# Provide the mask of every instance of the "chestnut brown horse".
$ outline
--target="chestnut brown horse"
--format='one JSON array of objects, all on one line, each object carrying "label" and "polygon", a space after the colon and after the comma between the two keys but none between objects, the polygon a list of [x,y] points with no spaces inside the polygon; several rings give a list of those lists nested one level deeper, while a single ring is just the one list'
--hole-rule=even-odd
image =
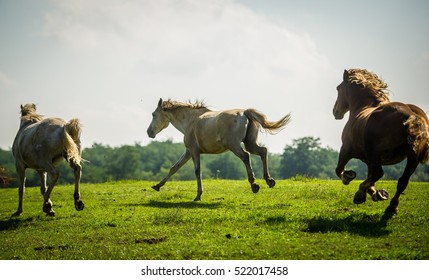
[{"label": "chestnut brown horse", "polygon": [[[69,162],[70,166],[74,171],[75,183],[74,201],[76,210],[83,210],[84,204],[80,199],[81,157],[80,137],[81,131],[81,126],[78,119],[73,119],[67,122],[59,118],[45,118],[36,112],[36,106],[33,104],[27,104],[21,107],[21,118],[20,127],[14,141],[12,149],[15,160],[16,170],[20,180],[20,184],[18,189],[19,197],[18,210],[12,215],[17,216],[23,212],[23,198],[25,187],[25,169],[30,168],[35,169],[40,176],[41,182],[41,192],[44,197],[43,211],[50,216],[55,216],[50,195],[59,177],[59,173],[55,166],[64,158]],[[46,189],[47,173],[51,179]]]},{"label": "chestnut brown horse", "polygon": [[[246,168],[249,182],[254,193],[258,192],[260,187],[255,182],[255,176],[251,164],[249,152],[260,156],[263,164],[264,178],[269,187],[274,187],[275,181],[271,176],[268,169],[267,154],[267,148],[259,146],[257,143],[258,132],[261,127],[270,133],[274,133],[280,130],[289,122],[290,118],[289,114],[276,122],[271,122],[266,119],[265,115],[254,109],[239,109],[220,111],[211,111],[203,104],[199,102],[192,104],[160,99],[156,109],[152,114],[153,118],[147,130],[148,137],[153,138],[171,123],[174,127],[184,134],[184,142],[186,150],[176,164],[172,166],[167,176],[152,188],[158,191],[174,173],[176,173],[187,161],[192,158],[194,164],[197,181],[197,195],[194,201],[201,201],[202,189],[200,159],[200,154],[218,154],[229,150],[242,160]],[[242,148],[241,143],[244,143],[246,150]]]},{"label": "chestnut brown horse", "polygon": [[386,190],[375,190],[375,184],[384,174],[382,165],[393,165],[407,159],[406,167],[397,184],[397,190],[385,212],[385,217],[389,218],[398,211],[399,198],[406,188],[410,177],[416,169],[419,163],[425,163],[429,161],[429,121],[425,112],[415,105],[396,102],[390,102],[387,90],[387,85],[375,74],[363,69],[344,70],[343,81],[337,86],[338,96],[333,111],[335,119],[342,119],[347,111],[350,114],[342,134],[342,142],[336,173],[346,185],[357,176],[353,170],[345,170],[345,166],[350,159],[357,158],[367,164],[368,168],[367,179],[361,183],[354,197],[354,203],[359,204],[365,202],[367,192],[371,197],[373,201],[386,200],[390,197]]}]

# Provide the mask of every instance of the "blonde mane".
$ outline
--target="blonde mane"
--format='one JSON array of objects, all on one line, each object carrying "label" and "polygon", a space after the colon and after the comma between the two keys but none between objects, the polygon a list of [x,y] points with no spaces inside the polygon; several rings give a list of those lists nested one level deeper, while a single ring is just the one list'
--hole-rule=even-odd
[{"label": "blonde mane", "polygon": [[162,102],[162,109],[165,110],[171,110],[179,108],[202,109],[208,109],[203,101],[198,101],[198,99],[195,103],[187,102],[182,102],[174,101],[170,99],[167,100]]},{"label": "blonde mane", "polygon": [[28,122],[33,123],[41,121],[44,119],[44,116],[37,113],[36,112],[36,105],[32,104],[27,104],[23,106],[21,104],[21,121],[22,123],[26,123]]},{"label": "blonde mane", "polygon": [[374,97],[384,103],[390,102],[388,90],[387,89],[388,85],[375,74],[365,69],[348,69],[349,79],[348,83],[360,85],[364,88],[368,90]]}]

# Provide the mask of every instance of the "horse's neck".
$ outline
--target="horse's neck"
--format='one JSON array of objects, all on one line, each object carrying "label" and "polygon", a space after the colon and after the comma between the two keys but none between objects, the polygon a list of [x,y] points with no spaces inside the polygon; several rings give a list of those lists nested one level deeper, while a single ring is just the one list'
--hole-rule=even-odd
[{"label": "horse's neck", "polygon": [[350,108],[350,118],[356,118],[360,115],[365,114],[370,110],[371,111],[381,105],[383,102],[379,100],[372,98],[368,97],[368,98],[352,100],[348,103],[353,105]]},{"label": "horse's neck", "polygon": [[40,115],[26,115],[28,116],[21,117],[20,126],[20,130],[21,130],[35,123],[39,122],[43,120],[43,117]]},{"label": "horse's neck", "polygon": [[207,110],[200,109],[184,108],[177,108],[170,116],[170,123],[177,129],[185,135],[187,131],[192,128],[197,118],[207,111]]},{"label": "horse's neck", "polygon": [[[366,125],[370,115],[377,107],[368,106],[356,111],[350,111],[349,119],[343,131],[343,142],[345,141],[359,145],[364,142],[364,134]],[[344,139],[346,136],[347,140]]]}]

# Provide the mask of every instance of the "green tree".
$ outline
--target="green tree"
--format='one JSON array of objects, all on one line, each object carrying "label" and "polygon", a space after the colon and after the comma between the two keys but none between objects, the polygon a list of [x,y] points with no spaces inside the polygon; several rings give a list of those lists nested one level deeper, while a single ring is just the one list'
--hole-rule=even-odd
[{"label": "green tree", "polygon": [[[90,147],[83,150],[82,157],[86,160],[83,164],[83,174],[81,179],[82,183],[98,183],[107,181],[128,179],[158,181],[166,175],[171,167],[180,157],[185,149],[184,144],[167,141],[153,141],[145,146],[139,144],[114,147],[107,146],[96,142]],[[330,148],[321,147],[320,138],[310,137],[305,137],[293,140],[293,144],[285,147],[283,154],[269,154],[268,161],[270,171],[272,176],[277,179],[294,177],[298,175],[321,178],[331,178],[336,179],[335,170],[338,158],[338,152]],[[247,178],[246,170],[241,160],[230,152],[216,155],[202,155],[201,160],[201,167],[204,178],[217,178],[242,180]],[[10,187],[17,187],[19,183],[16,173],[14,159],[11,150],[0,149],[0,164],[2,170],[0,175],[10,178]],[[195,180],[194,165],[190,159],[170,180]],[[74,180],[74,173],[65,160],[58,168],[60,173],[58,184],[72,184]],[[383,179],[397,180],[402,174],[405,167],[405,161],[399,164],[384,167],[385,174]],[[367,166],[359,160],[353,158],[347,165],[347,169],[353,169],[357,174],[357,179],[365,179],[367,175]],[[429,181],[429,164],[419,165],[411,180],[418,181]],[[40,179],[37,173],[31,169],[26,170],[26,186],[40,186]],[[262,178],[262,164],[259,156],[252,155],[251,160],[256,178]]]},{"label": "green tree", "polygon": [[311,177],[332,178],[335,176],[334,170],[338,154],[337,152],[330,148],[322,148],[320,142],[320,138],[308,137],[305,137],[293,140],[293,144],[285,147],[280,164],[280,175],[284,178],[290,178],[299,175]]},{"label": "green tree", "polygon": [[210,171],[212,177],[216,178],[229,179],[242,179],[247,178],[246,170],[244,165],[242,161],[231,152],[225,152],[225,153],[213,155],[207,155],[204,157],[208,159],[207,166]]}]

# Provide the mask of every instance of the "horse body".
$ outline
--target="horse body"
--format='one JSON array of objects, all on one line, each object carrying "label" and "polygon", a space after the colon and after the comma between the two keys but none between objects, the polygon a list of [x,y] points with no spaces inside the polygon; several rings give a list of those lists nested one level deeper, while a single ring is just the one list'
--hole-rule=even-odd
[{"label": "horse body", "polygon": [[353,170],[345,170],[346,163],[352,158],[360,159],[368,165],[368,177],[360,186],[354,197],[354,202],[358,204],[366,201],[366,192],[376,201],[388,199],[388,193],[384,190],[375,190],[375,184],[384,174],[382,166],[396,164],[407,158],[407,164],[403,174],[398,182],[397,191],[389,206],[386,210],[386,215],[390,216],[397,211],[400,195],[405,189],[411,176],[420,162],[429,162],[429,121],[424,111],[414,105],[397,102],[390,102],[386,92],[387,85],[374,74],[362,69],[352,69],[344,72],[343,81],[337,88],[338,96],[333,112],[336,119],[342,119],[346,111],[350,112],[349,118],[343,130],[342,139],[343,144],[341,148],[336,173],[342,180],[344,184],[348,184],[357,175]]},{"label": "horse body", "polygon": [[[175,102],[170,100],[164,101],[160,99],[157,107],[153,114],[153,119],[147,131],[149,137],[154,138],[157,134],[171,123],[173,126],[184,134],[184,142],[186,149],[184,153],[175,165],[172,166],[168,175],[152,188],[158,191],[175,172],[185,164],[188,160],[192,158],[194,164],[198,187],[197,194],[195,201],[201,200],[202,190],[200,159],[200,154],[218,154],[230,150],[243,161],[246,167],[249,182],[254,193],[258,192],[260,187],[255,183],[255,177],[251,165],[249,152],[260,156],[263,163],[264,173],[264,177],[267,183],[272,188],[276,183],[269,173],[267,161],[267,149],[256,144],[259,128],[261,127],[266,129],[271,132],[275,132],[283,127],[289,122],[290,116],[288,115],[277,122],[271,122],[267,121],[264,115],[253,109],[244,110],[238,109],[219,111],[211,111],[201,104],[194,104]],[[242,148],[241,143],[244,143],[246,150]]]},{"label": "horse body", "polygon": [[[44,203],[43,210],[47,215],[54,216],[50,195],[56,182],[59,178],[59,174],[55,166],[65,158],[73,169],[75,177],[75,190],[74,197],[76,210],[82,210],[84,205],[80,198],[81,156],[80,139],[81,127],[78,119],[73,119],[67,122],[59,118],[44,118],[36,113],[36,108],[34,104],[28,104],[21,107],[21,122],[19,130],[15,138],[12,149],[15,160],[16,169],[20,180],[18,209],[14,215],[20,215],[23,210],[23,197],[25,186],[25,170],[28,168],[34,169],[39,173],[41,180],[41,192],[44,197]],[[50,177],[49,188],[46,187],[47,173]]]},{"label": "horse body", "polygon": [[[188,138],[188,145],[192,145],[193,141],[201,154],[217,154],[225,152],[231,143],[242,142],[246,135],[247,128],[249,121],[244,114],[244,110],[229,110],[225,111],[217,112],[210,111],[203,114],[197,118],[194,129],[192,129],[192,138]],[[234,119],[233,126],[230,126],[231,122],[231,119]],[[222,128],[227,126],[229,126],[228,130]],[[232,134],[228,131],[235,131]]]},{"label": "horse body", "polygon": [[[350,146],[351,154],[352,158],[357,158],[368,164],[369,152],[370,148],[380,151],[380,160],[382,165],[391,165],[399,163],[406,158],[406,152],[407,138],[406,129],[403,124],[409,117],[412,113],[405,104],[399,103],[390,103],[375,107],[365,108],[355,117],[351,114],[348,122],[343,131],[342,142]],[[394,135],[399,137],[389,137],[389,135]]]}]

